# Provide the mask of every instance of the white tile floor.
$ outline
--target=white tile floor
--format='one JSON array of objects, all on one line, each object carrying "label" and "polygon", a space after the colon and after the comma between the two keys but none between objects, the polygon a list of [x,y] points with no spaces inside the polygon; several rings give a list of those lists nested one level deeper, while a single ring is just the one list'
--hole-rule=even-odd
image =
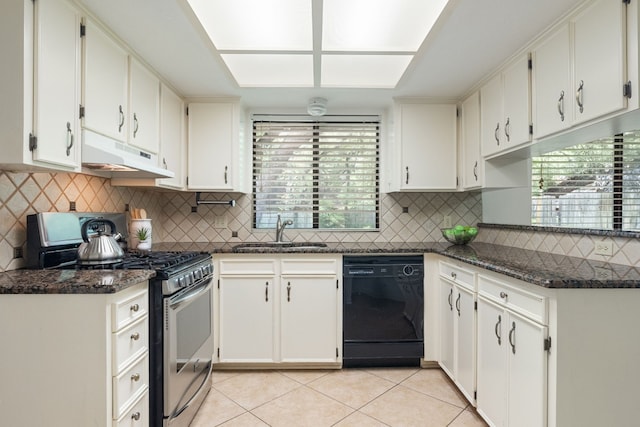
[{"label": "white tile floor", "polygon": [[222,426],[227,427],[302,426],[317,427],[329,426],[346,427],[412,427],[444,427],[487,426],[475,411],[440,369],[396,368],[373,368],[368,369],[244,371],[214,371],[212,377],[213,387],[190,427],[203,427]]}]

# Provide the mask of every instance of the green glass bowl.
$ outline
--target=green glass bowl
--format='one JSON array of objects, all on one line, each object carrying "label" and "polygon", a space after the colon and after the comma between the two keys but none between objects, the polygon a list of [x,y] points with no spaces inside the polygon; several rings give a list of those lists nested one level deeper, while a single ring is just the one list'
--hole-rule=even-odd
[{"label": "green glass bowl", "polygon": [[446,228],[441,230],[443,237],[449,242],[456,245],[462,245],[467,244],[473,241],[477,235],[477,231],[473,233],[466,230],[456,230],[453,228]]}]

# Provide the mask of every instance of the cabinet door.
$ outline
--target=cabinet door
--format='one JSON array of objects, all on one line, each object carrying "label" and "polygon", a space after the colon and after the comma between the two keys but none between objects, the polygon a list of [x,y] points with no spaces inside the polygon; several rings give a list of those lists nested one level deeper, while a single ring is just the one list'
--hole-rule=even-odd
[{"label": "cabinet door", "polygon": [[129,125],[129,136],[128,143],[150,153],[158,153],[159,149],[159,96],[160,84],[158,78],[149,71],[143,65],[133,58],[130,58],[130,84]]},{"label": "cabinet door", "polygon": [[282,276],[281,281],[281,362],[336,362],[337,358],[338,339],[337,334],[337,289],[335,276],[322,277],[306,276]]},{"label": "cabinet door", "polygon": [[401,141],[401,190],[415,191],[431,189],[446,189],[455,190],[457,186],[456,147],[456,105],[440,104],[404,104],[399,107],[399,137]]},{"label": "cabinet door", "polygon": [[236,105],[232,103],[189,103],[188,116],[188,188],[194,190],[233,190],[233,168],[238,166],[237,162],[233,162],[233,149],[237,146],[239,119]]},{"label": "cabinet door", "polygon": [[274,285],[275,281],[273,276],[257,277],[228,277],[222,276],[220,282],[219,298],[220,304],[219,325],[220,335],[219,340],[220,362],[274,362],[274,302],[275,292]]},{"label": "cabinet door", "polygon": [[482,159],[480,151],[480,101],[479,92],[476,92],[463,102],[461,106],[462,122],[462,179],[462,184],[464,189],[470,189],[482,187],[483,181],[483,168]]},{"label": "cabinet door", "polygon": [[475,301],[474,294],[470,291],[464,288],[456,286],[456,291],[455,310],[454,316],[456,319],[456,340],[455,344],[456,354],[456,383],[462,392],[470,402],[474,402],[475,381],[476,377],[475,362],[476,320]]},{"label": "cabinet door", "polygon": [[506,349],[508,341],[505,331],[509,331],[506,327],[508,321],[506,312],[498,306],[483,298],[478,298],[477,325],[477,410],[491,425],[504,426],[506,421],[507,393],[507,372]]},{"label": "cabinet door", "polygon": [[83,127],[125,143],[128,135],[127,128],[128,66],[128,58],[127,53],[93,23],[89,20],[86,27],[84,66],[84,82],[83,103],[85,107],[85,115],[83,119]]},{"label": "cabinet door", "polygon": [[440,317],[440,358],[439,363],[443,370],[454,380],[456,376],[454,365],[454,304],[455,300],[454,291],[454,286],[446,280],[440,279],[439,307]]},{"label": "cabinet door", "polygon": [[80,41],[79,37],[80,15],[67,1],[43,1],[35,3],[36,10],[35,41],[35,81],[34,94],[35,100],[34,129],[37,140],[37,147],[33,152],[33,160],[74,168],[79,168],[78,109],[80,96]]},{"label": "cabinet door", "polygon": [[568,24],[563,26],[543,41],[533,52],[533,80],[535,113],[534,122],[534,132],[537,139],[569,127],[572,123],[574,100],[570,82],[570,34]]},{"label": "cabinet door", "polygon": [[626,99],[623,95],[622,87],[625,80],[625,57],[626,5],[621,1],[599,0],[572,20],[574,32],[574,88],[575,122],[579,123],[626,107]]},{"label": "cabinet door", "polygon": [[503,137],[502,118],[502,75],[498,74],[480,89],[481,115],[481,151],[483,156],[486,157],[496,153],[502,149],[504,145]]},{"label": "cabinet door", "polygon": [[509,396],[508,425],[512,426],[533,427],[538,427],[546,425],[547,358],[547,354],[543,345],[544,340],[547,336],[547,328],[518,315],[510,312],[508,324],[505,324],[507,351],[509,362],[509,379],[508,384]]},{"label": "cabinet door", "polygon": [[161,102],[160,109],[160,158],[161,166],[175,173],[174,178],[159,179],[159,185],[179,189],[185,188],[185,149],[184,104],[181,98],[173,92],[166,86],[162,84],[160,98]]},{"label": "cabinet door", "polygon": [[531,102],[529,78],[528,55],[523,55],[503,72],[503,114],[502,125],[504,140],[504,145],[501,149],[509,149],[530,141],[530,108]]}]

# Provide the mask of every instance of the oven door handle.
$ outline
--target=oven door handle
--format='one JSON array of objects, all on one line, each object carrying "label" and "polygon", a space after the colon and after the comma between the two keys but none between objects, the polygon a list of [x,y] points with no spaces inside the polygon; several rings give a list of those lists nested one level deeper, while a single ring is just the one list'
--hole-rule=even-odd
[{"label": "oven door handle", "polygon": [[197,297],[201,294],[207,291],[210,287],[211,279],[209,279],[191,288],[187,291],[181,294],[179,294],[169,300],[169,306],[171,309],[175,309],[186,303],[191,300]]},{"label": "oven door handle", "polygon": [[189,400],[185,405],[174,413],[170,418],[176,418],[180,416],[184,411],[188,409],[195,400],[198,399],[204,387],[209,383],[212,372],[211,366],[211,362],[207,362],[209,366],[206,377],[201,384],[197,391]]}]

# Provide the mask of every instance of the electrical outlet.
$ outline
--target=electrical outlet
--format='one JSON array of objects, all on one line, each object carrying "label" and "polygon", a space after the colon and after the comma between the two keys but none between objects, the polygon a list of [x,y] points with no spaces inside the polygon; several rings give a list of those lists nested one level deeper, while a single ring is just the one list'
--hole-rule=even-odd
[{"label": "electrical outlet", "polygon": [[594,267],[596,276],[597,279],[602,280],[609,280],[613,279],[613,274],[612,270],[609,269],[604,267],[596,267],[598,266]]},{"label": "electrical outlet", "polygon": [[227,222],[226,215],[215,215],[213,221],[213,225],[212,223],[213,228],[223,228],[221,229],[227,228]]},{"label": "electrical outlet", "polygon": [[450,215],[444,215],[443,220],[443,228],[451,228],[452,226],[452,220]]},{"label": "electrical outlet", "polygon": [[22,247],[14,247],[13,250],[13,258],[16,259],[23,258],[23,251]]},{"label": "electrical outlet", "polygon": [[600,241],[596,241],[594,245],[594,252],[596,255],[613,256],[613,242],[604,240]]}]

